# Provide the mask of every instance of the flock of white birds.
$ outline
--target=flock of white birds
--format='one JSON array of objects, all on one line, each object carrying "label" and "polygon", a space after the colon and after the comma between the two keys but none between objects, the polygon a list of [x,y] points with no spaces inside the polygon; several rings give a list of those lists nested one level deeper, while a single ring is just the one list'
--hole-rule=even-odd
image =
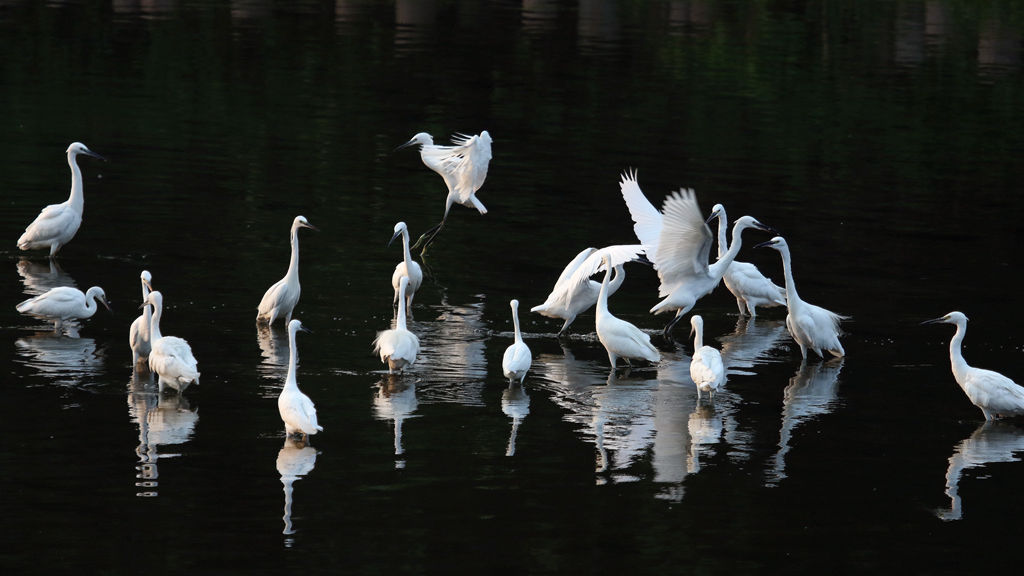
[{"label": "flock of white birds", "polygon": [[[546,301],[530,311],[565,321],[558,334],[564,334],[579,314],[595,306],[595,330],[615,372],[619,359],[659,362],[662,358],[647,332],[609,312],[608,299],[625,283],[625,263],[640,262],[652,265],[659,275],[659,302],[650,309],[651,314],[675,313],[662,332],[668,342],[676,324],[723,281],[736,300],[740,315],[756,316],[758,307],[787,307],[786,326],[806,362],[809,350],[819,355],[845,356],[839,323],[847,318],[800,299],[795,286],[790,249],[785,239],[778,235],[756,246],[776,249],[781,256],[785,287],[780,287],[749,263],[737,261],[745,229],[775,231],[749,215],[735,220],[728,240],[726,208],[717,203],[705,220],[692,190],[682,189],[667,196],[660,212],[641,191],[635,172],[625,172],[620,180],[620,191],[634,223],[638,244],[585,248],[563,269]],[[389,245],[401,236],[404,256],[392,275],[396,313],[392,327],[378,333],[372,347],[391,373],[401,373],[416,362],[421,340],[407,326],[414,298],[423,281],[422,267],[411,257],[415,248],[424,253],[446,223],[451,206],[456,203],[488,213],[476,194],[485,181],[491,156],[491,136],[484,130],[478,136],[456,135],[451,145],[437,145],[429,134],[419,133],[399,148],[418,145],[423,163],[442,177],[448,190],[443,218],[413,245],[405,222],[397,222]],[[306,329],[292,315],[300,297],[298,229],[318,230],[303,216],[296,216],[290,229],[291,257],[286,275],[267,290],[257,309],[257,325],[271,326],[280,318],[287,326],[290,350],[287,379],[277,401],[287,436],[302,439],[321,431],[313,401],[298,388],[296,334]],[[186,339],[161,335],[162,293],[153,289],[151,272],[141,271],[143,312],[131,325],[128,339],[136,367],[147,367],[157,377],[161,394],[168,388],[179,393],[199,381],[198,363]],[[1024,414],[1024,388],[997,372],[970,367],[960,351],[968,319],[962,312],[953,312],[925,323],[952,323],[958,328],[950,343],[950,360],[955,380],[988,420]],[[83,178],[76,159],[80,155],[104,159],[77,141],[65,150],[72,175],[71,192],[67,202],[46,206],[18,240],[20,250],[48,250],[51,259],[73,238],[81,225],[84,202]],[[94,285],[84,293],[72,287],[58,287],[17,304],[16,311],[51,321],[59,333],[66,320],[91,318],[100,304],[107,306],[104,290]],[[702,317],[694,314],[690,320],[694,344],[689,373],[700,395],[706,391],[711,399],[726,381],[726,372],[719,350],[705,343]],[[510,301],[515,337],[503,356],[502,369],[511,386],[522,385],[533,359],[519,327],[518,300]],[[718,219],[717,239],[707,223]],[[716,260],[709,258],[716,239],[718,246]],[[601,283],[591,278],[603,271]]]}]

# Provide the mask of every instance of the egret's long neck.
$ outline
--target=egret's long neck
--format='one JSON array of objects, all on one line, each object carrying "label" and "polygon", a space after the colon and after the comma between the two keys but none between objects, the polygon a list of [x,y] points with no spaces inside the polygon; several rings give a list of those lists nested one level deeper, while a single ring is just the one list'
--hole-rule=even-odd
[{"label": "egret's long neck", "polygon": [[724,257],[728,249],[727,238],[726,236],[728,223],[726,215],[723,210],[718,216],[718,258],[720,259]]},{"label": "egret's long neck", "polygon": [[291,280],[298,281],[298,275],[299,246],[298,239],[298,226],[293,226],[291,230],[290,245],[291,243],[291,254],[289,266],[287,273],[287,277]]},{"label": "egret's long neck", "polygon": [[[733,226],[731,243],[725,254],[720,256],[717,261],[709,266],[709,274],[720,279],[738,254],[742,244],[742,232],[746,227],[740,221]],[[720,253],[721,255],[721,238],[724,234],[720,233]]]},{"label": "egret's long neck", "polygon": [[703,347],[703,327],[699,325],[694,327],[694,331],[695,335],[694,340],[694,349],[695,351]]},{"label": "egret's long neck", "polygon": [[520,329],[520,325],[518,315],[518,306],[514,306],[512,309],[513,313],[513,317],[515,336],[515,342],[518,344],[523,342]]},{"label": "egret's long neck", "polygon": [[68,153],[68,162],[72,175],[72,180],[69,201],[73,209],[77,212],[82,213],[84,206],[84,188],[82,174],[77,162],[75,154]]},{"label": "egret's long neck", "polygon": [[625,274],[624,269],[621,265],[615,267],[615,273],[610,282],[609,287],[609,292],[615,292],[621,286],[625,279]]},{"label": "egret's long neck", "polygon": [[296,342],[296,330],[289,327],[289,359],[288,370],[285,385],[286,388],[291,387],[297,387],[296,369],[298,358],[298,354]]},{"label": "egret's long neck", "polygon": [[958,322],[956,332],[950,342],[950,357],[952,369],[956,380],[961,384],[969,367],[962,354],[961,346],[966,332],[966,322]]},{"label": "egret's long neck", "polygon": [[[143,315],[142,332],[144,336],[151,333],[150,326],[152,319],[151,305],[144,304],[143,309]],[[148,286],[144,281],[142,284],[143,302],[147,302],[150,291]]]},{"label": "egret's long neck", "polygon": [[152,316],[150,320],[150,339],[154,342],[162,337],[160,330],[160,321],[162,314],[162,305],[153,304],[153,309]]},{"label": "egret's long neck", "polygon": [[606,266],[605,274],[604,276],[596,305],[596,314],[601,315],[608,314],[608,308],[607,304],[608,300],[609,281],[611,273],[611,266]]},{"label": "egret's long neck", "polygon": [[793,278],[791,260],[791,256],[787,246],[779,250],[782,258],[788,306],[791,307],[795,304],[798,305],[802,302],[799,298]]},{"label": "egret's long neck", "polygon": [[402,234],[403,239],[403,243],[404,261],[406,265],[406,273],[409,274],[412,259],[410,249],[410,238],[407,229],[403,229]]},{"label": "egret's long neck", "polygon": [[396,329],[405,330],[407,321],[406,314],[406,292],[407,288],[404,282],[400,289],[397,320],[396,325]]}]

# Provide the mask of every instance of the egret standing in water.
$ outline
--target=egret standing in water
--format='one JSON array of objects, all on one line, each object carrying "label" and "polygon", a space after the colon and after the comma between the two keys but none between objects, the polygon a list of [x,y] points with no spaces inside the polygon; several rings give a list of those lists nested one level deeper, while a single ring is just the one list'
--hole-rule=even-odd
[{"label": "egret standing in water", "polygon": [[54,322],[54,332],[61,330],[64,321],[72,319],[86,319],[92,317],[97,309],[97,300],[109,310],[104,291],[98,286],[93,286],[84,293],[74,287],[60,286],[52,289],[41,295],[23,301],[15,306],[18,312],[31,315]]},{"label": "egret standing in water", "polygon": [[293,310],[299,300],[301,289],[299,281],[299,255],[298,232],[300,228],[318,229],[309,223],[305,217],[300,215],[294,218],[290,231],[291,256],[289,265],[286,275],[267,290],[258,307],[257,322],[271,325],[279,318],[284,318],[286,323],[290,322]]},{"label": "egret standing in water", "polygon": [[[150,331],[152,314],[150,305],[143,303],[143,313],[134,320],[130,328],[129,342],[133,357],[133,365],[137,365],[142,361],[147,360],[151,349]],[[146,302],[152,289],[152,277],[149,271],[143,270],[140,275],[142,294],[142,301]]]},{"label": "egret standing in water", "polygon": [[[764,276],[754,264],[734,260],[727,269],[723,277],[724,282],[728,290],[735,296],[740,315],[748,315],[752,318],[756,317],[756,306],[770,307],[786,306],[785,289],[777,285],[768,278]],[[718,259],[724,258],[728,250],[726,230],[728,224],[725,209],[722,204],[717,204],[712,208],[711,218],[718,218]]]},{"label": "egret standing in water", "polygon": [[295,319],[288,322],[289,348],[290,352],[289,357],[288,371],[285,384],[278,398],[278,404],[280,415],[285,425],[286,435],[305,441],[308,435],[313,435],[324,429],[318,424],[315,406],[311,399],[298,388],[296,372],[298,353],[296,342],[296,335],[299,330],[308,331],[299,320]]},{"label": "egret standing in water", "polygon": [[422,282],[423,276],[421,265],[413,260],[410,251],[410,238],[405,222],[398,222],[394,228],[394,234],[388,244],[389,245],[401,235],[403,246],[403,261],[396,265],[392,278],[392,283],[394,290],[394,300],[393,305],[397,306],[400,289],[400,279],[407,276],[409,280],[406,293],[406,308],[408,315],[412,314],[412,302],[415,294]]},{"label": "egret standing in water", "polygon": [[451,206],[456,203],[478,210],[480,214],[486,214],[487,210],[475,195],[484,182],[492,155],[491,150],[492,139],[486,130],[477,135],[471,136],[456,134],[452,139],[453,145],[447,146],[434,144],[433,139],[428,133],[422,132],[415,135],[399,148],[415,145],[420,145],[421,159],[426,166],[441,175],[448,189],[444,214],[442,221],[421,235],[413,249],[422,247],[421,254],[425,253],[429,245],[445,223]]},{"label": "egret standing in water", "polygon": [[602,260],[605,272],[598,300],[596,304],[596,330],[599,340],[606,349],[613,373],[616,369],[618,357],[623,357],[629,366],[631,358],[639,358],[658,363],[660,359],[660,354],[650,341],[650,336],[632,324],[613,316],[608,309],[608,299],[609,285],[612,268],[609,255],[605,255]]},{"label": "egret standing in water", "polygon": [[419,338],[406,328],[406,317],[405,294],[409,280],[407,276],[400,279],[400,293],[396,323],[394,328],[379,332],[374,342],[374,352],[379,354],[382,362],[388,365],[390,374],[398,371],[400,374],[405,368],[414,364],[420,347]]},{"label": "egret standing in water", "polygon": [[84,206],[84,190],[82,174],[77,162],[77,156],[81,154],[104,160],[102,156],[93,152],[80,142],[73,142],[66,151],[72,175],[70,196],[66,202],[46,206],[37,217],[26,229],[18,241],[18,247],[22,250],[29,250],[49,248],[49,257],[54,258],[59,249],[73,238],[81,225]]},{"label": "egret standing in water", "polygon": [[790,252],[787,242],[779,235],[770,240],[757,245],[756,247],[770,247],[780,252],[782,259],[786,290],[788,310],[786,325],[790,334],[800,347],[802,358],[806,361],[808,348],[812,350],[823,359],[823,350],[837,357],[845,356],[845,352],[839,340],[840,332],[840,322],[849,318],[839,315],[821,307],[805,302],[798,296],[793,278]]},{"label": "egret standing in water", "polygon": [[507,348],[503,356],[502,368],[504,376],[509,379],[510,386],[517,381],[521,385],[532,363],[532,355],[528,345],[522,340],[518,315],[519,300],[513,299],[510,303],[514,327],[514,343]]},{"label": "egret standing in water", "polygon": [[998,418],[1024,415],[1024,388],[1002,374],[990,370],[975,368],[968,365],[962,354],[961,347],[965,335],[968,318],[962,312],[954,311],[942,317],[924,322],[925,324],[936,323],[955,324],[956,331],[949,345],[952,371],[955,379],[972,403],[981,409],[987,421]]},{"label": "egret standing in water", "polygon": [[151,348],[148,361],[150,370],[158,375],[159,388],[162,393],[166,385],[182,393],[192,383],[199,384],[199,375],[197,362],[187,341],[181,338],[173,336],[163,336],[160,329],[163,299],[160,291],[151,291],[143,305],[151,305],[153,309],[150,328]]},{"label": "egret standing in water", "polygon": [[690,375],[697,388],[699,398],[702,392],[707,391],[713,401],[715,392],[726,382],[726,372],[719,349],[703,344],[703,318],[699,315],[692,315],[691,320],[691,332],[694,337],[694,351],[690,365]]}]

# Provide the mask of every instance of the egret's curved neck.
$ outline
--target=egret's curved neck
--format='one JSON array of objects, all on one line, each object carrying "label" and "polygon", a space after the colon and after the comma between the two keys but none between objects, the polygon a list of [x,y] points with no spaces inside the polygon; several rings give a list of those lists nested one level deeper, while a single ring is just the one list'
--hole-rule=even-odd
[{"label": "egret's curved neck", "polygon": [[724,257],[728,249],[727,236],[726,237],[728,221],[724,210],[718,215],[718,258],[720,259]]},{"label": "egret's curved neck", "polygon": [[610,282],[609,287],[610,292],[615,292],[621,286],[625,279],[625,274],[624,269],[621,265],[615,267],[614,271],[615,273]]},{"label": "egret's curved neck", "polygon": [[408,275],[411,264],[412,259],[411,255],[410,246],[410,239],[409,234],[407,228],[402,230],[403,245],[404,257],[404,261],[406,265],[406,272]]},{"label": "egret's curved neck", "polygon": [[795,304],[799,305],[802,301],[799,299],[793,278],[791,260],[791,256],[788,247],[782,247],[779,251],[782,258],[788,306],[791,307]]},{"label": "egret's curved neck", "polygon": [[[709,272],[712,276],[720,278],[725,272],[738,254],[742,244],[742,231],[748,227],[739,221],[733,226],[731,243],[725,254],[720,256],[717,261],[709,266]],[[720,232],[720,251],[721,249],[721,239],[722,235]]]},{"label": "egret's curved neck", "polygon": [[606,266],[605,274],[604,276],[596,305],[596,314],[608,314],[607,300],[608,301],[609,282],[611,274],[611,266]]},{"label": "egret's curved neck", "polygon": [[512,309],[513,313],[512,315],[513,317],[515,336],[514,335],[516,344],[523,343],[523,341],[521,334],[518,313],[518,306],[514,306]]},{"label": "egret's curved neck", "polygon": [[962,344],[966,330],[966,322],[958,322],[956,332],[950,342],[950,358],[953,373],[958,383],[962,383],[963,380],[969,367],[962,354]]},{"label": "egret's curved neck", "polygon": [[150,336],[152,341],[154,342],[162,337],[160,330],[160,322],[162,314],[162,304],[153,304],[153,310],[150,322]]},{"label": "egret's curved neck", "polygon": [[287,277],[291,280],[298,281],[298,265],[299,255],[298,226],[293,226],[291,230],[290,242],[291,246],[291,254],[289,266],[287,273]]},{"label": "egret's curved neck", "polygon": [[84,207],[84,188],[82,174],[77,162],[77,155],[70,153],[68,155],[68,162],[72,175],[72,180],[69,201],[74,209],[78,212],[82,211]]},{"label": "egret's curved neck", "polygon": [[296,342],[296,330],[289,328],[289,361],[285,387],[296,387],[297,385],[296,370],[298,358],[298,354]]},{"label": "egret's curved neck", "polygon": [[695,335],[694,340],[694,349],[695,351],[703,347],[703,327],[699,325],[694,327],[694,331]]},{"label": "egret's curved neck", "polygon": [[407,289],[405,284],[400,289],[397,320],[396,325],[396,329],[405,330],[407,321],[406,314],[406,293]]}]

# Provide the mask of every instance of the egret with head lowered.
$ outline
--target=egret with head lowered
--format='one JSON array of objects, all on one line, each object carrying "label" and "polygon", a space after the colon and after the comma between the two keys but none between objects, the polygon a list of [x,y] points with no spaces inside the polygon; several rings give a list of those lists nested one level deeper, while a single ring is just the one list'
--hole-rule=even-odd
[{"label": "egret with head lowered", "polygon": [[[770,279],[763,275],[757,267],[751,263],[734,260],[727,269],[723,277],[723,281],[729,291],[735,296],[740,315],[748,315],[752,318],[756,317],[756,306],[773,307],[786,305],[785,289],[777,285]],[[716,204],[712,210],[710,218],[718,218],[718,258],[723,258],[728,251],[728,245],[726,231],[728,224],[725,208],[722,204]]]},{"label": "egret with head lowered", "polygon": [[690,320],[691,324],[691,333],[694,337],[694,349],[689,368],[691,378],[697,387],[699,399],[702,392],[708,392],[711,399],[714,400],[714,393],[724,385],[726,378],[726,370],[719,350],[703,343],[703,318],[699,315],[693,315]]},{"label": "egret with head lowered", "polygon": [[199,384],[198,363],[187,341],[177,336],[163,336],[160,329],[163,301],[162,292],[152,290],[143,304],[153,306],[150,331],[151,349],[148,359],[150,370],[157,375],[160,389],[162,393],[166,386],[182,393],[191,384]]},{"label": "egret with head lowered", "polygon": [[300,228],[318,229],[307,221],[305,217],[300,215],[295,217],[290,229],[291,256],[288,269],[285,276],[270,287],[264,295],[258,307],[257,323],[264,323],[271,326],[278,318],[283,318],[286,323],[290,322],[293,311],[300,298],[301,288],[299,280],[299,251],[298,232]]},{"label": "egret with head lowered", "polygon": [[91,287],[85,293],[75,288],[60,285],[38,296],[23,301],[16,305],[16,311],[38,317],[48,321],[53,321],[55,333],[62,328],[64,321],[75,319],[86,319],[92,317],[97,309],[97,301],[110,310],[103,289],[98,286]]},{"label": "egret with head lowered", "polygon": [[513,299],[510,303],[514,327],[514,341],[504,352],[502,365],[503,375],[508,378],[510,386],[517,382],[521,385],[532,364],[532,355],[528,346],[523,340],[521,333],[518,315],[519,300]]},{"label": "egret with head lowered", "polygon": [[400,292],[400,279],[407,276],[409,280],[406,291],[406,308],[408,315],[412,314],[412,302],[415,294],[422,282],[423,276],[421,265],[413,260],[410,251],[410,238],[405,222],[398,222],[394,228],[394,233],[388,244],[389,245],[401,235],[403,247],[403,261],[396,265],[392,278],[392,283],[394,290],[394,305],[397,306]]},{"label": "egret with head lowered", "polygon": [[373,344],[375,353],[379,354],[381,361],[389,366],[389,373],[402,372],[408,367],[414,364],[420,348],[419,338],[406,327],[406,317],[405,294],[409,280],[403,276],[400,280],[400,292],[397,316],[394,328],[382,331],[377,334]]},{"label": "egret with head lowered", "polygon": [[316,409],[311,399],[298,388],[296,373],[298,353],[296,342],[296,335],[299,330],[309,332],[297,318],[288,322],[289,350],[289,359],[288,370],[285,384],[278,398],[279,413],[285,425],[286,436],[305,441],[309,435],[313,435],[324,429],[318,423]]},{"label": "egret with head lowered", "polygon": [[[151,348],[150,332],[152,312],[151,306],[144,303],[142,314],[134,320],[130,327],[129,342],[133,357],[133,366],[148,359]],[[149,271],[143,270],[140,275],[142,294],[142,301],[146,302],[149,294],[152,290],[152,277]]]}]

